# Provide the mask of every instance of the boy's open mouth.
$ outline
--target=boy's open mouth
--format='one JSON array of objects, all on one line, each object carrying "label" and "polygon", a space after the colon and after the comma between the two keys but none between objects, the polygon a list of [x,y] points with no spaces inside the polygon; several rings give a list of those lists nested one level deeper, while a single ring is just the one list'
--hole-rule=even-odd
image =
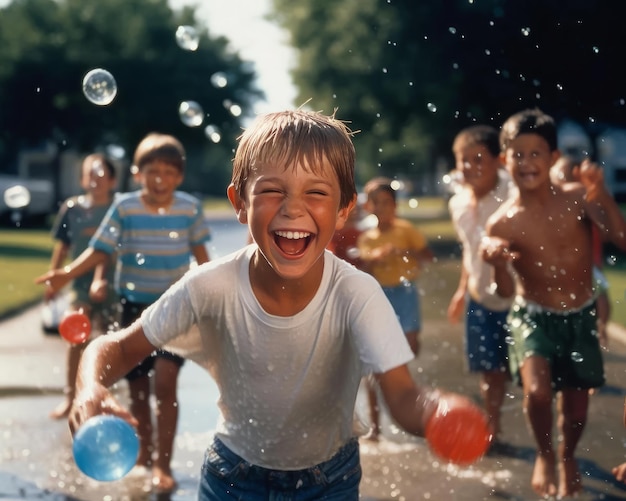
[{"label": "boy's open mouth", "polygon": [[276,244],[285,254],[295,256],[303,253],[306,249],[311,239],[311,233],[307,232],[293,231],[276,231],[274,234],[274,239]]}]

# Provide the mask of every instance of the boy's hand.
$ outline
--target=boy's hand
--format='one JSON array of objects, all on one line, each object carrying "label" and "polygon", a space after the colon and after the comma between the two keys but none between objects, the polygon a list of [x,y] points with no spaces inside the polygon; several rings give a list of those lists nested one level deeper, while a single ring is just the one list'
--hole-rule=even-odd
[{"label": "boy's hand", "polygon": [[54,269],[56,270],[51,270],[35,279],[35,284],[45,284],[46,286],[45,294],[46,298],[51,298],[65,286],[71,280],[64,269]]},{"label": "boy's hand", "polygon": [[105,387],[99,384],[94,384],[89,386],[89,390],[83,390],[76,395],[69,415],[68,422],[71,433],[74,435],[82,425],[90,418],[97,415],[105,414],[109,414],[117,416],[130,423],[132,426],[137,427],[138,423],[131,413],[119,404],[110,391]]},{"label": "boy's hand", "polygon": [[108,290],[108,282],[106,279],[102,279],[98,280],[94,279],[90,286],[89,293],[89,297],[92,302],[99,303],[103,302],[106,299]]},{"label": "boy's hand", "polygon": [[510,262],[518,258],[520,253],[511,251],[509,247],[510,243],[506,240],[496,237],[485,236],[482,239],[479,251],[481,253],[483,260],[495,267],[505,266]]},{"label": "boy's hand", "polygon": [[601,168],[596,164],[587,159],[585,159],[577,169],[577,175],[586,190],[586,199],[591,202],[596,201],[604,195],[608,193],[605,186],[603,172]]}]

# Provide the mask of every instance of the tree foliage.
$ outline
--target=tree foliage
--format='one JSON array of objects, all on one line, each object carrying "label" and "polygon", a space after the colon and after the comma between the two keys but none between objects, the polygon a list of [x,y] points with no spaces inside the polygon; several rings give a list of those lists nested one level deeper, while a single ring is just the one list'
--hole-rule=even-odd
[{"label": "tree foliage", "polygon": [[626,3],[608,0],[587,1],[531,0],[521,1],[491,0],[302,0],[274,0],[274,17],[288,30],[300,56],[293,76],[299,91],[299,102],[310,100],[310,106],[330,112],[338,108],[338,117],[351,120],[353,128],[362,131],[355,139],[364,175],[402,173],[417,177],[433,168],[433,158],[449,155],[452,139],[459,129],[475,122],[499,125],[511,114],[528,107],[540,107],[558,120],[567,117],[586,124],[591,129],[603,123],[626,124],[626,73],[621,68],[622,51],[626,44],[626,30],[622,28]]},{"label": "tree foliage", "polygon": [[[227,39],[211,37],[206,28],[199,24],[191,7],[173,13],[166,0],[15,0],[0,11],[0,159],[4,168],[14,161],[19,150],[52,139],[61,147],[89,151],[110,143],[121,145],[131,156],[137,142],[148,132],[158,131],[178,136],[188,149],[189,168],[185,185],[207,191],[217,188],[223,194],[230,171],[229,161],[242,118],[250,114],[253,102],[263,96],[254,86],[254,72],[229,48]],[[104,68],[114,75],[119,90],[115,99],[109,106],[97,106],[86,99],[82,92],[82,77],[93,68]],[[179,102],[188,100],[198,101],[206,114],[203,127],[189,128],[178,117]],[[185,51],[176,44],[175,33],[178,25],[191,25],[198,29],[200,40],[197,51]],[[209,141],[202,130],[209,123],[220,129],[222,139],[218,144]],[[211,76],[219,72],[228,78],[228,86],[212,86]],[[244,112],[239,116],[230,112],[231,103],[239,105]]]}]

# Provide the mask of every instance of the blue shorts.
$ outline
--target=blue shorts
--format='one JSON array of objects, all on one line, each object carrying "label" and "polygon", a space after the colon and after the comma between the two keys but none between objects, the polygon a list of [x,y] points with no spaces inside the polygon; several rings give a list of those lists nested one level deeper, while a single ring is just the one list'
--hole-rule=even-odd
[{"label": "blue shorts", "polygon": [[498,370],[506,370],[508,366],[508,346],[505,339],[509,334],[507,327],[507,320],[508,310],[502,311],[494,311],[486,308],[469,297],[467,305],[466,318],[466,333],[465,346],[469,372],[482,372]]},{"label": "blue shorts", "polygon": [[401,325],[404,332],[406,333],[415,331],[419,332],[421,329],[421,310],[419,294],[416,283],[408,282],[405,284],[393,287],[381,287],[392,306]]},{"label": "blue shorts", "polygon": [[212,444],[205,453],[198,496],[198,501],[212,501],[226,499],[247,501],[286,500],[305,500],[322,499],[330,501],[359,501],[359,485],[362,474],[360,462],[358,439],[353,439],[345,445],[329,460],[307,469],[289,471],[268,469],[249,463],[229,449],[216,437]]}]

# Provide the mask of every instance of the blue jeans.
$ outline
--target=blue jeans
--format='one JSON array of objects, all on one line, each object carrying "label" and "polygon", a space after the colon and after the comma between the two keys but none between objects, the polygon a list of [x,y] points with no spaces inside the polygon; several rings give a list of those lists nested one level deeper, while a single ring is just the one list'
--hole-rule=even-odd
[{"label": "blue jeans", "polygon": [[198,497],[198,501],[236,500],[247,501],[312,501],[317,500],[340,501],[359,501],[359,485],[362,474],[361,470],[358,440],[354,439],[341,448],[330,460],[310,468],[292,471],[266,469],[249,463],[226,447],[217,437],[205,454]]}]

